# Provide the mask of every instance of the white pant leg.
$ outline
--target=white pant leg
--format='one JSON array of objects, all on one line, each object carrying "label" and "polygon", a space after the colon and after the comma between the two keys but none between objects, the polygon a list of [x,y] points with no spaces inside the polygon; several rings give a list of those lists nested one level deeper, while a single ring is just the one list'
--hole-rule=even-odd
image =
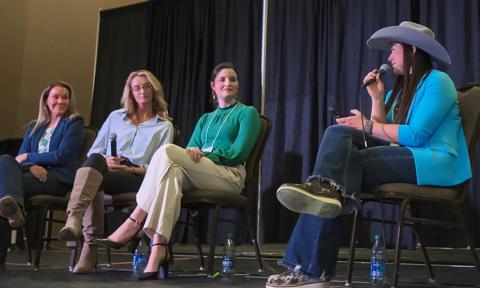
[{"label": "white pant leg", "polygon": [[210,189],[224,191],[227,193],[240,193],[243,187],[246,172],[243,165],[232,167],[214,164],[210,159],[204,157],[197,163],[193,162],[190,157],[183,148],[172,144],[167,144],[160,147],[153,156],[142,184],[137,194],[137,203],[140,208],[148,213],[145,223],[144,228],[145,233],[151,238],[155,232],[169,240],[174,226],[180,214],[182,193],[183,189],[197,188],[198,189]]}]

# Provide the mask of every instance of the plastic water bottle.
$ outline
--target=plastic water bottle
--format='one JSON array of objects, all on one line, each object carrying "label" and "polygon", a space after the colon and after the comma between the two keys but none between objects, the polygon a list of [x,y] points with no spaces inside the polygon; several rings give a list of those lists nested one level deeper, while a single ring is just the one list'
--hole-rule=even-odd
[{"label": "plastic water bottle", "polygon": [[232,234],[228,234],[225,241],[224,248],[224,252],[222,262],[222,273],[224,277],[231,277],[235,272],[236,257],[235,252],[236,254],[236,249]]},{"label": "plastic water bottle", "polygon": [[136,273],[143,273],[148,261],[149,253],[149,248],[143,238],[142,238],[134,252],[133,259],[133,272]]},{"label": "plastic water bottle", "polygon": [[386,268],[387,257],[384,244],[381,235],[375,235],[375,241],[372,250],[370,267],[371,287],[385,287],[386,285],[385,266]]}]

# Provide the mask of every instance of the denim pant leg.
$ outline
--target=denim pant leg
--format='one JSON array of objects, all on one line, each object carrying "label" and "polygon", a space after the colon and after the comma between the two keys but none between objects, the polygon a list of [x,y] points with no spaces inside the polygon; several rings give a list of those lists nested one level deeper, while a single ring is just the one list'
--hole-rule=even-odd
[{"label": "denim pant leg", "polygon": [[22,172],[19,165],[13,156],[9,155],[0,155],[0,198],[4,197],[8,195],[12,196],[19,204],[23,205],[24,199],[24,192],[23,185]]},{"label": "denim pant leg", "polygon": [[282,264],[293,269],[297,265],[301,265],[301,271],[313,277],[321,277],[327,280],[334,276],[335,272],[337,255],[342,237],[342,216],[332,219],[326,219],[311,215],[305,214],[301,214],[298,219],[297,223],[289,241]]},{"label": "denim pant leg", "polygon": [[[335,125],[327,128],[324,134],[320,147],[319,147],[313,172],[307,181],[315,179],[327,179],[334,182],[341,187],[343,193],[342,196],[353,201],[349,201],[358,209],[360,205],[360,201],[357,196],[361,191],[363,172],[362,162],[365,152],[364,139],[362,131],[347,126],[339,125]],[[388,145],[388,142],[367,135],[367,142],[370,147],[381,145]]]},{"label": "denim pant leg", "polygon": [[365,153],[363,161],[363,174],[362,191],[369,191],[380,184],[391,183],[406,183],[417,184],[416,169],[412,152],[407,147],[393,146],[378,146],[374,147],[370,147]]},{"label": "denim pant leg", "polygon": [[[392,182],[409,183],[416,184],[416,171],[413,156],[410,150],[406,147],[390,146],[385,141],[367,136],[368,150],[364,149],[362,132],[348,127],[338,125],[329,127],[325,133],[324,138],[318,152],[314,173],[309,179],[321,178],[333,180],[345,188],[347,193],[353,186],[356,191],[367,191],[380,184]],[[301,214],[288,244],[283,263],[290,268],[300,265],[303,272],[315,277],[323,276],[327,279],[331,278],[335,272],[336,260],[342,235],[342,217],[331,219],[325,219],[314,216]]]}]

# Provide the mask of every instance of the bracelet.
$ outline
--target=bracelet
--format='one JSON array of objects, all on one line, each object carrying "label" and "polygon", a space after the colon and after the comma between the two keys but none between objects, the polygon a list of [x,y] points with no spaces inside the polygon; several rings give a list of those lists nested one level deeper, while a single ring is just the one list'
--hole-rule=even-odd
[{"label": "bracelet", "polygon": [[372,135],[373,127],[373,123],[375,123],[371,120],[367,120],[364,126],[365,130],[365,133],[369,134],[367,135]]}]

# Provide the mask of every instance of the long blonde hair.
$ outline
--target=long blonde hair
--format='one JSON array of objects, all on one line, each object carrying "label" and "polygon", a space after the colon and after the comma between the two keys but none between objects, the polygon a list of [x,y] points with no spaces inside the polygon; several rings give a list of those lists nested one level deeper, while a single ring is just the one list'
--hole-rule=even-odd
[{"label": "long blonde hair", "polygon": [[44,125],[50,123],[51,119],[51,112],[48,107],[47,103],[47,99],[51,90],[56,87],[60,87],[64,88],[68,91],[69,99],[69,105],[64,117],[68,117],[73,118],[79,115],[76,109],[75,93],[71,85],[66,82],[62,81],[53,81],[45,88],[41,94],[39,102],[39,109],[38,116],[35,122],[35,124],[30,134],[30,137],[38,129]]},{"label": "long blonde hair", "polygon": [[136,116],[137,104],[132,93],[131,87],[131,83],[135,77],[140,76],[146,77],[146,78],[152,86],[154,91],[152,107],[153,113],[157,115],[161,119],[165,121],[172,121],[172,119],[169,115],[168,110],[168,105],[166,101],[162,85],[158,79],[150,72],[146,70],[139,70],[131,73],[126,81],[124,89],[121,100],[121,104],[124,109],[126,109],[128,115],[130,119],[135,120]]}]

